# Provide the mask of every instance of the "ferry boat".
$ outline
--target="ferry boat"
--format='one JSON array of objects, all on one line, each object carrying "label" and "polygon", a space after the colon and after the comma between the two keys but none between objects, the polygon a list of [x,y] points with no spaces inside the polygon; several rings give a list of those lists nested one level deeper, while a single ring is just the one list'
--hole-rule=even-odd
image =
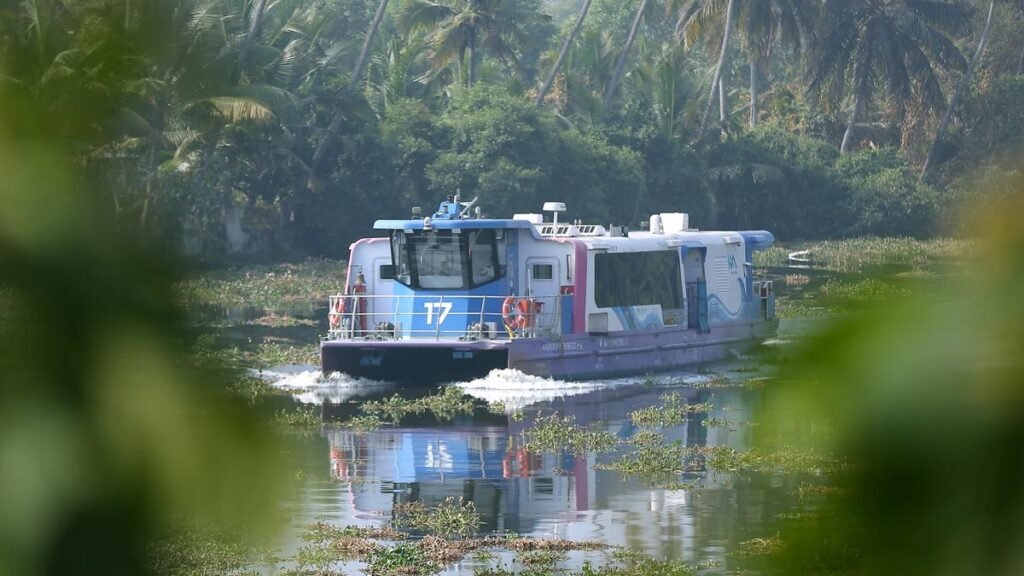
[{"label": "ferry boat", "polygon": [[362,239],[351,245],[345,292],[329,299],[329,332],[319,343],[323,373],[338,372],[373,380],[432,383],[475,379],[503,367],[555,379],[590,379],[665,371],[720,360],[749,349],[777,331],[772,282],[754,280],[752,254],[775,243],[768,231],[701,231],[690,228],[687,213],[652,214],[644,230],[558,221],[567,206],[560,202],[545,202],[542,213],[516,214],[510,219],[484,219],[475,203],[450,196],[426,218],[415,207],[409,219],[375,221],[374,227],[388,236]]}]

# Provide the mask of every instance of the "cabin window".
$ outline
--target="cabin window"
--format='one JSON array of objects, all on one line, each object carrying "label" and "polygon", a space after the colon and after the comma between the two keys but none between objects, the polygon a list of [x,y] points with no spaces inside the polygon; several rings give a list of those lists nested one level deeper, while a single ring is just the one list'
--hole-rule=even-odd
[{"label": "cabin window", "polygon": [[602,308],[660,305],[664,311],[681,308],[683,303],[681,268],[678,251],[656,251],[655,252],[599,253],[595,255],[594,285],[596,306]]},{"label": "cabin window", "polygon": [[379,267],[378,275],[380,280],[394,280],[396,276],[395,270],[395,266],[392,264],[386,264]]},{"label": "cabin window", "polygon": [[496,241],[494,230],[478,230],[469,233],[469,260],[473,286],[478,286],[495,280],[499,275]]},{"label": "cabin window", "polygon": [[414,289],[445,290],[461,290],[482,285],[503,277],[505,268],[499,264],[504,255],[494,230],[467,230],[457,234],[450,230],[432,230],[407,233],[398,231],[392,233],[391,246],[396,280]]},{"label": "cabin window", "polygon": [[553,265],[549,264],[535,264],[532,268],[532,278],[536,280],[553,280]]}]

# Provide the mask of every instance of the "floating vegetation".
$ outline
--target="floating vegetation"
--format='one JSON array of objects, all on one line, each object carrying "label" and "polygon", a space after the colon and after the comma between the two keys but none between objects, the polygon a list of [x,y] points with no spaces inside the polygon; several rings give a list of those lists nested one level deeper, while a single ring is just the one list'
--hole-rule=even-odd
[{"label": "floating vegetation", "polygon": [[738,557],[748,557],[775,554],[781,551],[784,546],[779,534],[766,538],[757,538],[741,542],[737,551],[732,554]]},{"label": "floating vegetation", "polygon": [[356,432],[364,433],[378,430],[384,423],[375,415],[364,415],[360,416],[355,416],[336,425]]},{"label": "floating vegetation", "polygon": [[661,396],[662,406],[651,406],[634,411],[630,415],[631,420],[638,426],[657,427],[668,427],[681,425],[686,421],[689,414],[708,412],[714,407],[709,403],[687,404],[677,392],[671,392]]},{"label": "floating vegetation", "polygon": [[246,306],[271,309],[277,309],[287,305],[304,304],[322,301],[326,303],[329,295],[340,292],[343,288],[346,270],[342,262],[324,259],[309,259],[296,265],[287,263],[270,266],[253,266],[205,272],[189,278],[178,285],[179,291],[186,303],[223,306]]},{"label": "floating vegetation", "polygon": [[657,441],[652,437],[647,437],[634,451],[624,454],[610,464],[599,464],[594,467],[601,469],[613,470],[625,476],[635,477],[651,485],[666,487],[670,486],[675,490],[678,486],[679,477],[687,468],[685,460],[690,454],[690,450],[678,441],[666,445],[663,440]]},{"label": "floating vegetation", "polygon": [[393,396],[380,401],[368,401],[363,403],[360,407],[360,411],[366,415],[378,418],[383,421],[390,422],[396,424],[400,422],[405,416],[422,412],[424,408],[420,401],[416,400],[407,399],[395,393]]},{"label": "floating vegetation", "polygon": [[619,442],[615,435],[607,431],[592,431],[575,424],[575,419],[571,416],[560,418],[557,412],[545,417],[538,414],[532,427],[525,431],[526,443],[523,448],[531,452],[567,452],[577,454],[589,452],[597,453],[610,451],[616,448]]},{"label": "floating vegetation", "polygon": [[316,408],[308,407],[298,407],[290,410],[286,409],[281,409],[275,413],[274,421],[279,425],[288,427],[299,428],[319,428],[322,424],[321,416]]},{"label": "floating vegetation", "polygon": [[256,376],[246,375],[242,375],[232,379],[228,387],[228,392],[237,397],[242,398],[252,403],[269,396],[286,396],[290,394],[289,391],[273,386],[265,380]]},{"label": "floating vegetation", "polygon": [[789,265],[788,254],[795,249],[810,251],[815,266],[838,272],[849,273],[861,272],[868,268],[895,264],[921,268],[953,261],[967,261],[978,244],[972,240],[950,239],[919,240],[908,238],[885,238],[865,237],[840,240],[813,242],[789,247],[775,246],[765,251],[756,252],[754,256],[754,267]]},{"label": "floating vegetation", "polygon": [[738,472],[743,471],[767,473],[805,474],[833,474],[843,470],[846,466],[837,459],[812,452],[791,447],[784,447],[780,449],[770,450],[756,448],[748,450],[740,451],[727,446],[697,447],[696,452],[704,457],[708,468],[721,472]]},{"label": "floating vegetation", "polygon": [[526,566],[533,567],[552,567],[556,564],[566,559],[566,552],[559,550],[539,550],[529,551],[522,553],[517,556],[518,561]]},{"label": "floating vegetation", "polygon": [[388,422],[397,425],[405,416],[428,412],[441,421],[450,420],[460,414],[472,414],[475,408],[472,397],[463,393],[458,387],[446,387],[436,394],[416,399],[407,399],[397,394],[380,401],[366,401],[360,407],[360,411],[365,415],[379,418],[381,422]]},{"label": "floating vegetation", "polygon": [[817,498],[840,498],[846,496],[846,491],[840,487],[832,486],[819,485],[807,483],[802,483],[798,489],[798,497],[802,500]]},{"label": "floating vegetation", "polygon": [[419,575],[430,574],[440,571],[442,567],[430,561],[421,547],[414,544],[400,543],[394,546],[377,548],[368,557],[368,573],[372,576],[387,576],[400,574],[407,575]]},{"label": "floating vegetation", "polygon": [[472,397],[466,394],[460,389],[454,386],[444,387],[438,394],[423,397],[419,401],[424,410],[431,413],[440,420],[449,420],[459,414],[471,414],[474,410],[474,405]]},{"label": "floating vegetation", "polygon": [[403,540],[407,537],[404,533],[387,526],[378,527],[336,526],[320,519],[306,526],[301,537],[304,542],[324,543],[344,538],[362,538],[384,540]]},{"label": "floating vegetation", "polygon": [[475,534],[481,523],[480,516],[472,502],[448,497],[434,509],[428,509],[420,502],[401,503],[394,506],[392,513],[392,523],[395,527],[408,528],[425,531],[444,536],[458,536],[463,537]]},{"label": "floating vegetation", "polygon": [[285,365],[319,365],[319,352],[315,345],[307,344],[297,344],[282,342],[272,341],[259,344],[257,350],[247,363],[252,367],[262,369]]},{"label": "floating vegetation", "polygon": [[732,424],[724,418],[715,417],[711,417],[705,419],[701,421],[701,425],[707,428],[729,428]]},{"label": "floating vegetation", "polygon": [[239,571],[259,560],[268,558],[271,554],[270,549],[248,543],[239,532],[228,531],[193,522],[182,522],[163,530],[147,549],[147,555],[154,573],[169,576],[183,576],[197,574],[225,574]]}]

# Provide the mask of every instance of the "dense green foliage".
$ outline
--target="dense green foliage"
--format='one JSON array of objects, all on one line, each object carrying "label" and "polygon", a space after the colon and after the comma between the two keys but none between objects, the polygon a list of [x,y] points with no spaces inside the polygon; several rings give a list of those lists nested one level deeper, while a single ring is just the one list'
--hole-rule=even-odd
[{"label": "dense green foliage", "polygon": [[[651,211],[687,210],[698,227],[770,228],[781,238],[828,238],[862,234],[932,236],[979,167],[990,177],[1015,166],[1024,133],[1023,7],[1017,2],[995,2],[995,25],[951,126],[937,146],[937,164],[920,184],[917,177],[947,103],[977,45],[990,2],[984,0],[795,2],[595,1],[541,106],[531,103],[575,20],[579,3],[568,0],[399,0],[379,3],[372,0],[124,0],[5,0],[0,3],[0,77],[5,89],[34,100],[50,114],[67,150],[104,193],[103,201],[122,230],[146,242],[212,261],[247,257],[340,256],[376,217],[403,216],[414,204],[430,208],[447,192],[478,197],[490,216],[536,210],[544,200],[564,200],[574,218],[635,225]],[[720,66],[722,95],[708,84]],[[627,36],[639,15],[636,41],[627,45]],[[621,81],[614,72],[625,48]],[[383,7],[379,27],[372,16]]]}]

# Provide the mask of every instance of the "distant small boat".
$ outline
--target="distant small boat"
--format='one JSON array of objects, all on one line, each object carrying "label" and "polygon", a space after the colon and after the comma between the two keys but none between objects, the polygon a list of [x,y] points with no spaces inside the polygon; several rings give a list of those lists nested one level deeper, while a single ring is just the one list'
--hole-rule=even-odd
[{"label": "distant small boat", "polygon": [[789,254],[788,257],[789,262],[800,264],[811,264],[814,260],[813,254],[811,250],[801,250]]}]

